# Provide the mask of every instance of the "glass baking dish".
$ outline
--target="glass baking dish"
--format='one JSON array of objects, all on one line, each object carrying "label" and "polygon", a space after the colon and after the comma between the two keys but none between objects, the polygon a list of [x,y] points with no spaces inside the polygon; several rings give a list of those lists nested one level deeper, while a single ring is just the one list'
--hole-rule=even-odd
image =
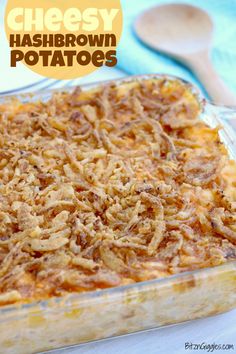
[{"label": "glass baking dish", "polygon": [[[33,303],[5,306],[0,309],[0,347],[2,352],[22,354],[33,353],[74,345],[87,342],[177,323],[217,314],[233,309],[236,305],[236,260],[220,266],[191,271],[171,276],[166,278],[147,281],[115,288],[81,293],[74,293],[66,296],[43,301],[38,301]],[[215,106],[206,101],[197,90],[190,84],[173,76],[157,75],[143,75],[130,77],[113,81],[118,84],[129,81],[156,78],[178,79],[185,83],[198,98],[202,108],[201,119],[211,126],[222,125],[221,138],[231,157],[236,160],[236,134],[233,128],[234,120],[236,123],[236,111],[230,108]],[[34,100],[47,100],[55,91],[50,91],[31,94],[18,95],[17,98],[23,101]],[[101,83],[82,85],[82,89],[86,90],[101,84]],[[1,97],[0,102],[12,101],[13,96]],[[66,91],[73,91],[72,87]]]}]

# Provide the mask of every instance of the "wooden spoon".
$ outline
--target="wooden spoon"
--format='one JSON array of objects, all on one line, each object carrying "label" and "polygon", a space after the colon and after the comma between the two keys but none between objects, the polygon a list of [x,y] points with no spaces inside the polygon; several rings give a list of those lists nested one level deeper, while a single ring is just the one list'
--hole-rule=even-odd
[{"label": "wooden spoon", "polygon": [[189,67],[199,78],[215,103],[232,106],[236,106],[236,97],[228,88],[224,83],[215,70],[210,59],[210,51],[213,34],[213,22],[207,13],[201,9],[187,4],[168,4],[155,7],[143,13],[138,17],[135,23],[135,30],[140,39],[149,46],[153,48],[166,53],[174,57]]}]

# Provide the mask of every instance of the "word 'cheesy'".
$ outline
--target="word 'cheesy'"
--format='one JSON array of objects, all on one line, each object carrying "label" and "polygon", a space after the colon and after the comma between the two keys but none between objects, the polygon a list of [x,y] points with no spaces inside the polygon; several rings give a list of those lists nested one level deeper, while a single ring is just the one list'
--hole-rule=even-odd
[{"label": "word 'cheesy'", "polygon": [[88,8],[83,11],[77,8],[69,8],[63,12],[63,11],[58,8],[50,8],[46,11],[42,8],[37,8],[33,9],[29,8],[18,7],[12,9],[7,16],[7,24],[12,31],[42,31],[46,30],[54,32],[60,31],[64,29],[75,32],[80,30],[89,32],[94,31],[100,28],[104,31],[111,31],[113,22],[120,9],[109,9]]}]

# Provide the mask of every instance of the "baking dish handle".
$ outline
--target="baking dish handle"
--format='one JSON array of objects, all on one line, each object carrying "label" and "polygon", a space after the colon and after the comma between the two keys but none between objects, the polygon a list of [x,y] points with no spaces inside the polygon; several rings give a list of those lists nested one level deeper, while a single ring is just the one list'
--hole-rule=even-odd
[{"label": "baking dish handle", "polygon": [[235,133],[233,134],[236,134],[236,107],[224,106],[220,106],[212,103],[206,102],[204,109],[204,113],[209,116],[213,116],[213,119],[219,123],[221,123],[224,125],[230,126],[234,131]]},{"label": "baking dish handle", "polygon": [[231,158],[236,159],[236,108],[232,107],[223,106],[219,106],[208,102],[205,102],[203,113],[203,117],[205,122],[213,128],[218,125],[223,126],[219,133],[221,137],[228,147]]},{"label": "baking dish handle", "polygon": [[216,107],[218,111],[220,120],[221,120],[231,126],[235,131],[236,133],[236,109],[235,107],[231,107],[217,106]]}]

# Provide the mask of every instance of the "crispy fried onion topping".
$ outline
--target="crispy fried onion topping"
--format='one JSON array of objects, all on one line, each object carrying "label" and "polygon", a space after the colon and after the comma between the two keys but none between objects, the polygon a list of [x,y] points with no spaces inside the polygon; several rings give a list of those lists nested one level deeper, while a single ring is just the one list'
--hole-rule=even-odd
[{"label": "crispy fried onion topping", "polygon": [[113,84],[87,92],[78,88],[72,93],[57,93],[48,102],[22,103],[16,101],[0,106],[0,304],[59,296],[72,291],[84,291],[127,284],[138,281],[162,277],[192,269],[220,264],[235,257],[236,237],[236,218],[235,163],[230,162],[218,136],[218,129],[211,129],[199,119],[200,108],[197,100],[187,87],[177,81],[151,79],[145,81],[128,83],[117,86]]}]

